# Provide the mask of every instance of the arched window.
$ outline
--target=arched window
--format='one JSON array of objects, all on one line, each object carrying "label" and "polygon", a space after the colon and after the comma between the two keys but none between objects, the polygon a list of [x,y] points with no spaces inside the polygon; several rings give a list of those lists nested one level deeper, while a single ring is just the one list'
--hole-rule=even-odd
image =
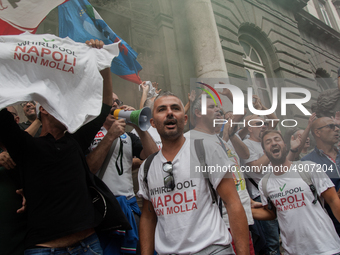
[{"label": "arched window", "polygon": [[322,68],[318,68],[315,72],[315,78],[320,91],[321,92],[325,90],[330,89],[336,88],[336,86],[333,80],[326,70]]},{"label": "arched window", "polygon": [[248,43],[244,41],[240,40],[240,44],[243,48],[244,52],[243,59],[249,85],[254,88],[254,94],[258,95],[263,103],[266,107],[270,107],[272,100],[271,93],[267,78],[266,70],[262,60],[260,56],[254,47],[253,47]]}]

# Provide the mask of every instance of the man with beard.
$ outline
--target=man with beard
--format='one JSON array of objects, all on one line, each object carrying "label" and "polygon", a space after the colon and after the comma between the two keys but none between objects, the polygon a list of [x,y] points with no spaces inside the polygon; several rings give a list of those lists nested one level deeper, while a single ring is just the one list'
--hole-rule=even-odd
[{"label": "man with beard", "polygon": [[[143,208],[140,223],[140,238],[142,255],[153,254],[154,249],[160,254],[234,254],[231,244],[231,237],[225,224],[220,214],[218,206],[214,204],[209,188],[209,182],[221,197],[227,209],[230,221],[230,226],[235,242],[237,254],[249,254],[247,220],[230,172],[224,173],[209,173],[209,180],[203,178],[202,172],[190,171],[190,166],[199,167],[201,166],[194,148],[190,146],[190,141],[183,134],[184,127],[187,122],[183,104],[179,98],[170,92],[166,92],[159,95],[155,100],[152,109],[153,118],[149,121],[156,128],[162,140],[163,147],[154,157],[151,162],[147,159],[142,165],[139,171],[139,184],[140,188],[138,195],[143,197]],[[220,165],[234,165],[226,159],[225,154],[215,142],[204,139],[205,157],[207,166]],[[144,165],[149,162],[149,170],[145,172]]]},{"label": "man with beard", "polygon": [[[37,119],[36,104],[34,101],[28,101],[20,104],[22,106],[23,110],[24,113],[27,118],[27,121],[18,124],[21,129],[24,130],[25,130]],[[34,136],[35,137],[39,137],[41,133],[41,125]]]},{"label": "man with beard", "polygon": [[[265,174],[262,170],[262,166],[267,166],[269,163],[269,159],[263,152],[261,145],[261,139],[264,132],[268,129],[269,123],[262,118],[257,115],[253,115],[248,122],[250,123],[248,129],[250,138],[243,140],[244,144],[248,147],[250,155],[248,159],[241,160],[244,165],[252,170],[246,172],[246,182],[248,191],[250,196],[253,200],[257,202],[261,202],[260,193],[259,194],[258,184],[261,179]],[[259,223],[263,230],[266,243],[265,250],[265,255],[280,255],[280,251],[279,249],[280,245],[279,240],[279,227],[276,219],[268,221],[260,221]],[[251,226],[251,231],[254,232],[255,231]]]},{"label": "man with beard", "polygon": [[[262,140],[262,146],[273,167],[273,172],[269,173],[260,181],[259,186],[263,206],[265,206],[265,210],[260,211],[258,217],[265,219],[275,218],[276,214],[280,225],[282,245],[286,254],[304,255],[319,254],[340,254],[340,240],[329,217],[322,208],[321,202],[318,202],[306,180],[302,179],[300,172],[304,171],[309,176],[311,181],[319,196],[319,201],[324,199],[330,206],[336,217],[340,220],[340,201],[335,190],[334,185],[325,173],[312,170],[313,162],[307,161],[303,162],[301,161],[293,162],[289,161],[287,157],[286,146],[283,140],[281,133],[277,131],[271,130],[264,132]],[[273,208],[270,210],[269,203]]]},{"label": "man with beard", "polygon": [[[301,159],[302,161],[309,160],[321,165],[326,165],[327,169],[326,173],[333,183],[339,196],[340,194],[340,177],[339,173],[340,169],[340,152],[336,147],[339,137],[339,125],[335,123],[333,119],[327,117],[319,118],[313,122],[311,129],[316,142],[316,146],[314,150],[310,153]],[[331,218],[339,236],[340,236],[340,223],[333,214],[331,209],[327,203],[325,207]]]}]

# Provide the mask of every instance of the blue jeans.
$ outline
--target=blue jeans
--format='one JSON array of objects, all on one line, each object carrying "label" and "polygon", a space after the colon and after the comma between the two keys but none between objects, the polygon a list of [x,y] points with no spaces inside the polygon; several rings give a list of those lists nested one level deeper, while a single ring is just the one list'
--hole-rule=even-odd
[{"label": "blue jeans", "polygon": [[[265,253],[267,255],[280,255],[279,231],[279,227],[277,219],[273,220],[267,221],[260,221],[265,237],[266,242]],[[254,201],[259,202],[261,202],[261,200],[260,196],[259,196],[254,199]]]},{"label": "blue jeans", "polygon": [[68,255],[72,254],[77,255],[102,255],[103,253],[98,238],[96,234],[92,234],[92,235],[86,238],[81,241],[76,245],[71,247],[59,248],[37,248],[29,249],[25,250],[25,251],[24,255],[32,255],[30,254],[39,255]]}]

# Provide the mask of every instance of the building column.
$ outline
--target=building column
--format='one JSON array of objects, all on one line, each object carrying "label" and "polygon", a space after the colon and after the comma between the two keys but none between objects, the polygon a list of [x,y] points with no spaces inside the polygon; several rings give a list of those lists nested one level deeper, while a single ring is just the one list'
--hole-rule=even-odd
[{"label": "building column", "polygon": [[210,0],[184,0],[185,4],[185,11],[189,29],[189,33],[191,41],[194,60],[194,65],[197,78],[227,78],[228,76],[227,70],[218,32],[212,6]]},{"label": "building column", "polygon": [[160,49],[162,54],[161,55],[163,67],[165,81],[167,89],[177,94],[183,93],[181,86],[181,77],[180,79],[178,52],[176,43],[175,38],[175,33],[173,25],[173,17],[167,13],[161,13],[161,11],[155,19],[155,20],[158,25],[158,33],[161,47]]}]

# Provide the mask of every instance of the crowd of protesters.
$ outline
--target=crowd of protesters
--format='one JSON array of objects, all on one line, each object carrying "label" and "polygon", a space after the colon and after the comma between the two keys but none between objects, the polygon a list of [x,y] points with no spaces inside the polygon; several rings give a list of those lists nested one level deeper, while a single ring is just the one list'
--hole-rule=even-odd
[{"label": "crowd of protesters", "polygon": [[[234,115],[207,96],[206,105],[207,113],[202,115],[202,96],[194,91],[188,94],[188,101],[185,106],[176,94],[161,91],[156,83],[146,82],[141,83],[142,96],[139,108],[150,107],[152,112],[151,126],[146,132],[136,125],[114,117],[115,110],[135,111],[135,107],[123,105],[124,96],[113,93],[110,69],[104,69],[101,73],[103,80],[103,103],[100,115],[73,134],[67,133],[65,126],[41,106],[37,109],[37,102],[29,101],[20,103],[27,120],[20,123],[17,111],[12,105],[0,111],[0,222],[0,254],[6,255],[27,254],[119,254],[273,254],[340,254],[340,178],[339,174],[340,162],[339,141],[340,109],[336,109],[336,116],[317,118],[315,112],[310,116],[305,129],[294,129],[277,131],[277,121],[267,123],[267,119],[278,119],[274,113],[268,116],[251,115],[245,111],[243,115]],[[97,175],[106,185],[116,198],[129,224],[128,228],[109,230],[99,230],[87,181],[87,171]],[[254,96],[253,104],[255,109],[263,110],[267,109],[258,96]],[[217,166],[229,166],[232,171],[208,172],[208,167]],[[232,94],[228,89],[218,92],[233,102]],[[231,120],[239,123],[245,119],[245,127],[233,126]],[[92,47],[102,48],[102,43],[91,41]],[[213,125],[216,119],[225,120],[225,124]],[[134,129],[130,132],[125,131],[127,124]],[[195,165],[203,171],[192,171]],[[246,168],[252,171],[241,171]]]}]

